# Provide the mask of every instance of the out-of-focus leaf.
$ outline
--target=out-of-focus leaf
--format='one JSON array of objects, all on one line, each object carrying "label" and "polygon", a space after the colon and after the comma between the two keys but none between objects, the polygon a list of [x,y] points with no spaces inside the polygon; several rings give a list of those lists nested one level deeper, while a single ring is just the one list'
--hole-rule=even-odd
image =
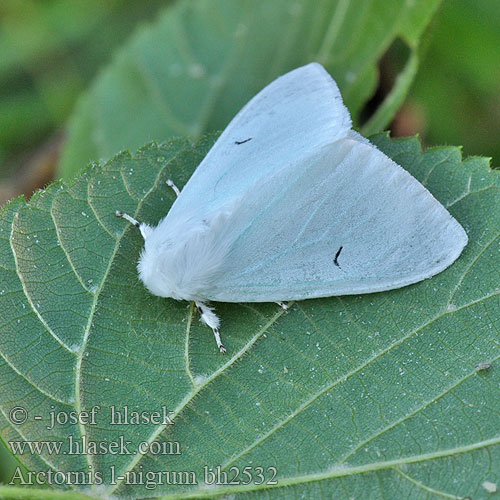
[{"label": "out-of-focus leaf", "polygon": [[19,465],[19,464],[14,458],[8,450],[0,439],[0,465],[1,463],[0,472],[0,484],[4,483],[8,483],[10,481],[15,470],[15,467]]},{"label": "out-of-focus leaf", "polygon": [[466,154],[486,154],[493,157],[493,167],[500,166],[500,142],[499,138],[500,120],[500,3],[487,0],[479,0],[472,2],[465,0],[456,0],[443,3],[435,24],[430,31],[431,41],[409,97],[406,113],[416,126],[405,129],[404,134],[413,133],[418,130],[427,144],[461,143]]},{"label": "out-of-focus leaf", "polygon": [[379,58],[398,36],[408,45],[412,55],[405,70],[405,75],[383,105],[383,110],[367,129],[370,133],[387,125],[403,99],[416,70],[419,38],[441,1],[409,2],[402,0],[360,0],[356,2],[344,0],[241,0],[183,0],[174,5],[151,27],[141,30],[123,49],[108,68],[102,73],[78,107],[70,123],[68,141],[63,151],[60,173],[68,179],[90,160],[108,158],[117,152],[128,148],[135,149],[149,140],[165,140],[171,136],[188,135],[195,138],[207,131],[223,129],[239,108],[268,83],[282,73],[314,60],[323,64],[335,78],[355,121],[361,108],[373,92],[377,78],[376,65]]},{"label": "out-of-focus leaf", "polygon": [[6,157],[25,148],[32,150],[36,143],[60,125],[67,117],[77,97],[100,65],[109,58],[112,51],[128,34],[135,25],[142,20],[153,18],[160,5],[168,3],[160,0],[141,1],[109,0],[105,2],[98,0],[47,0],[42,2],[35,0],[1,0],[0,9],[0,150]]}]

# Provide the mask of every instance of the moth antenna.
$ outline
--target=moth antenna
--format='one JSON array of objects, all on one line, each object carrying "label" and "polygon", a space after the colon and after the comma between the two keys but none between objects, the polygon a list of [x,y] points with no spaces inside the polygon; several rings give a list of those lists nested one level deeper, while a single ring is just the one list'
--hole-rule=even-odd
[{"label": "moth antenna", "polygon": [[219,329],[220,321],[218,317],[214,312],[212,308],[201,302],[195,301],[195,304],[201,316],[201,320],[208,326],[212,328],[219,351],[223,354],[226,352],[226,348],[224,346],[221,341]]},{"label": "moth antenna", "polygon": [[177,197],[180,195],[180,191],[179,189],[171,179],[168,179],[166,182],[167,185],[172,188],[172,189],[175,193]]},{"label": "moth antenna", "polygon": [[339,263],[338,264],[338,259],[342,250],[343,250],[343,246],[340,246],[340,247],[336,253],[333,261],[336,266],[340,268],[341,267]]}]

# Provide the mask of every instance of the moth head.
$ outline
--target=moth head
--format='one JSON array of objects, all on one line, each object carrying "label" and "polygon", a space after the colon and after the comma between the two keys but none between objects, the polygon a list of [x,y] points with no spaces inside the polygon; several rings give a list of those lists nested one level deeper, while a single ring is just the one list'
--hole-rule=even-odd
[{"label": "moth head", "polygon": [[177,298],[172,286],[172,282],[169,278],[168,268],[165,264],[169,262],[169,252],[168,246],[160,244],[155,236],[154,229],[146,224],[141,224],[140,228],[142,236],[144,237],[144,246],[140,255],[137,267],[140,279],[148,290],[154,295],[162,297],[168,297]]},{"label": "moth head", "polygon": [[144,246],[141,252],[137,266],[139,277],[150,293],[157,296],[179,300],[191,300],[189,287],[185,287],[183,278],[185,274],[185,260],[183,254],[183,244],[179,245],[178,238],[172,238],[165,234],[161,228],[154,228],[147,226],[143,229],[141,224],[141,233],[144,237]]},{"label": "moth head", "polygon": [[116,215],[125,219],[131,223],[139,229],[144,240],[145,244],[140,256],[138,264],[139,277],[146,287],[152,294],[163,297],[167,297],[178,298],[171,286],[172,282],[168,278],[168,273],[165,272],[164,260],[168,258],[168,246],[159,236],[161,232],[149,225],[139,221],[127,214],[121,211],[116,211]]},{"label": "moth head", "polygon": [[149,225],[145,223],[140,223],[139,228],[139,229],[144,240],[146,242],[149,237],[152,233],[153,232],[153,228]]}]

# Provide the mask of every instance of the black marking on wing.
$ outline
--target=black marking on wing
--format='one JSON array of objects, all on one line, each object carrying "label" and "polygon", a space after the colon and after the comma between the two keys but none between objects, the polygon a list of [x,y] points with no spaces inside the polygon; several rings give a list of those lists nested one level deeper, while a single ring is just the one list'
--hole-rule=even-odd
[{"label": "black marking on wing", "polygon": [[253,139],[251,138],[247,138],[247,139],[240,141],[235,141],[236,146],[237,145],[240,145],[245,143]]},{"label": "black marking on wing", "polygon": [[338,262],[338,257],[339,257],[341,252],[343,248],[343,246],[340,246],[340,247],[336,253],[333,261],[336,266],[340,268],[340,264]]}]

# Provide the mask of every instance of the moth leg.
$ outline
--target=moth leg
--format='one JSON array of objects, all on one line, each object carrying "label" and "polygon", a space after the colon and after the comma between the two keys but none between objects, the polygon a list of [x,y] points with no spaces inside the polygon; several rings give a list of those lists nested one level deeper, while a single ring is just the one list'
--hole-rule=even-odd
[{"label": "moth leg", "polygon": [[285,311],[289,309],[289,306],[283,302],[276,302],[276,304],[280,306],[284,311],[285,309]]},{"label": "moth leg", "polygon": [[166,182],[167,185],[172,188],[172,189],[175,193],[177,197],[180,195],[180,191],[173,181],[170,179],[169,178]]},{"label": "moth leg", "polygon": [[117,210],[116,212],[116,216],[121,217],[128,221],[138,228],[140,228],[140,224],[137,220],[125,213]]},{"label": "moth leg", "polygon": [[144,223],[141,223],[132,217],[125,213],[117,210],[116,213],[115,211],[116,216],[123,218],[131,223],[139,229],[144,240],[145,240],[150,233],[151,232],[151,228],[148,224]]},{"label": "moth leg", "polygon": [[214,312],[212,308],[201,302],[195,301],[195,304],[201,316],[201,320],[208,326],[212,328],[218,348],[221,353],[225,353],[226,349],[221,341],[219,330],[220,321],[218,317]]}]

